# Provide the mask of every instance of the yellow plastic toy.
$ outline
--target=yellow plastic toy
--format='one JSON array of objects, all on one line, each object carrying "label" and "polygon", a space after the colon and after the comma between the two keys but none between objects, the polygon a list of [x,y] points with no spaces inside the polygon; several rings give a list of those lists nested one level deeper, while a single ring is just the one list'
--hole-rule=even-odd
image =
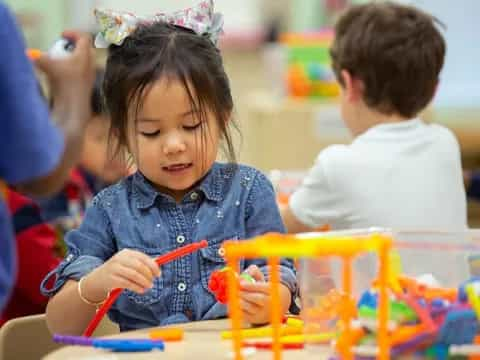
[{"label": "yellow plastic toy", "polygon": [[[239,271],[239,261],[243,258],[267,258],[270,267],[271,303],[272,351],[275,360],[281,359],[282,344],[281,339],[282,331],[279,286],[280,281],[279,266],[279,258],[284,257],[318,257],[337,256],[343,259],[343,292],[346,299],[352,299],[352,261],[356,256],[368,252],[376,253],[379,261],[378,286],[379,295],[378,338],[378,359],[385,360],[389,359],[390,344],[387,327],[388,317],[388,286],[391,281],[389,274],[389,254],[393,242],[391,236],[383,234],[337,236],[327,233],[319,233],[307,239],[297,235],[288,235],[272,233],[244,241],[228,241],[224,244],[226,264],[234,270],[233,274]],[[243,338],[241,326],[242,322],[242,315],[239,302],[239,285],[233,278],[228,281],[228,296],[230,300],[229,314],[231,320],[233,348],[236,360],[242,359],[241,347]],[[336,346],[342,359],[353,360],[352,346],[356,340],[355,332],[352,328],[351,321],[354,315],[353,311],[345,311],[341,313],[342,343]]]}]

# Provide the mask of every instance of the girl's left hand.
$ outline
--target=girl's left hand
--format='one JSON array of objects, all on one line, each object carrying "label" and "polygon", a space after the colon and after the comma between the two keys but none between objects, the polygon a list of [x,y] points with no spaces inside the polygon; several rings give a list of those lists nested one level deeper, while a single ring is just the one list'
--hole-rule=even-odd
[{"label": "girl's left hand", "polygon": [[[258,325],[268,323],[270,320],[270,283],[265,281],[264,275],[256,265],[252,265],[245,271],[256,280],[254,284],[241,279],[240,288],[240,307],[243,313],[243,318],[251,324]],[[281,300],[282,314],[286,313],[290,305],[291,297],[290,290],[284,285],[280,283],[280,296]]]}]

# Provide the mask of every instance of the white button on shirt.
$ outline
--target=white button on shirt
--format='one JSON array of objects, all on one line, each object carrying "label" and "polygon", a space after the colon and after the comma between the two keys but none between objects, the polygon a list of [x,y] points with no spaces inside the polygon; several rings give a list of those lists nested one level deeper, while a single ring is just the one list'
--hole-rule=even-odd
[{"label": "white button on shirt", "polygon": [[176,240],[178,242],[176,243],[183,244],[185,241],[185,237],[183,235],[179,235]]},{"label": "white button on shirt", "polygon": [[199,193],[193,192],[192,194],[191,192],[190,199],[194,201],[197,200],[199,195],[197,194]]},{"label": "white button on shirt", "polygon": [[178,284],[177,289],[182,292],[186,290],[186,284],[182,282],[181,282],[179,283]]}]

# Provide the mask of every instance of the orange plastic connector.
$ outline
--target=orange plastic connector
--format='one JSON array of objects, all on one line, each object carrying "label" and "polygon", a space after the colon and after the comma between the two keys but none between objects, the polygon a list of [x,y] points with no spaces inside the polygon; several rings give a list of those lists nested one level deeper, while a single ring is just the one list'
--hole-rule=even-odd
[{"label": "orange plastic connector", "polygon": [[419,283],[418,281],[412,278],[404,276],[399,276],[399,282],[402,288],[406,289],[415,297],[419,297],[423,298],[428,301],[430,301],[436,298],[441,298],[453,302],[457,299],[458,294],[458,290],[454,288],[450,288],[430,287],[424,284]]},{"label": "orange plastic connector", "polygon": [[364,329],[360,327],[361,328],[352,328],[348,337],[345,337],[343,332],[337,340],[336,345],[337,349],[341,349],[347,347],[351,345],[357,345],[358,343],[362,338],[365,334],[365,330]]},{"label": "orange plastic connector", "polygon": [[[470,355],[468,358],[468,360],[480,360],[480,355]],[[480,345],[480,336],[478,335],[477,335],[474,340],[474,344],[476,345]]]},{"label": "orange plastic connector", "polygon": [[153,330],[149,332],[149,337],[153,340],[162,340],[166,342],[171,341],[178,341],[183,340],[184,334],[184,330],[179,328],[164,328],[166,329],[161,329]]},{"label": "orange plastic connector", "polygon": [[342,311],[342,293],[335,289],[331,289],[328,293],[320,298],[317,305],[313,308],[304,310],[303,314],[306,319],[317,322],[325,320],[329,320],[339,316]]},{"label": "orange plastic connector", "polygon": [[404,343],[429,330],[426,325],[422,323],[420,324],[401,326],[392,331],[390,337],[391,341],[391,345],[393,346]]},{"label": "orange plastic connector", "polygon": [[26,55],[32,60],[36,60],[40,58],[43,54],[43,53],[41,50],[37,49],[31,49],[31,48],[26,50]]}]

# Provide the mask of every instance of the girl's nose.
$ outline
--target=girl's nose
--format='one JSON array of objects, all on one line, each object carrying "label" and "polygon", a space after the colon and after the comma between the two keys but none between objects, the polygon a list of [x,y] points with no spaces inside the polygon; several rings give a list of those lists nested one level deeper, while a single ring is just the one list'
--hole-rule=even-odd
[{"label": "girl's nose", "polygon": [[176,154],[182,152],[186,150],[186,145],[182,138],[182,137],[177,134],[172,134],[167,137],[163,147],[163,151],[165,155],[171,155]]}]

